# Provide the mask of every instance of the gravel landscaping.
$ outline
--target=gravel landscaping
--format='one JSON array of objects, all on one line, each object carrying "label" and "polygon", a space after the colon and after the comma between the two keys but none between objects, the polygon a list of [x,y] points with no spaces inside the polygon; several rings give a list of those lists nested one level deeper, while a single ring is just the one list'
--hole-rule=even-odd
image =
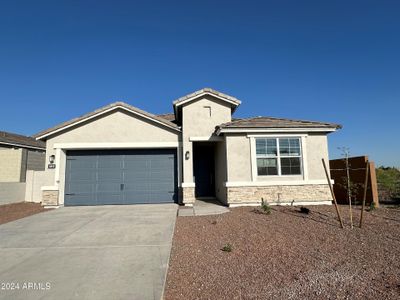
[{"label": "gravel landscaping", "polygon": [[29,216],[35,214],[49,210],[42,207],[40,203],[32,203],[20,202],[22,203],[17,203],[2,205],[0,205],[0,224],[3,224],[9,222]]},{"label": "gravel landscaping", "polygon": [[[256,213],[252,207],[234,208],[231,212],[215,216],[189,217],[178,217],[175,232],[165,293],[165,299],[400,299],[400,208],[381,208],[365,214],[363,229],[358,228],[360,209],[355,209],[354,218],[357,227],[350,229],[347,206],[341,206],[340,210],[345,220],[345,229],[341,229],[336,217],[334,206],[310,206],[311,213],[301,214],[298,207],[273,207],[270,215]],[[232,252],[220,250],[228,244],[232,246]]]}]

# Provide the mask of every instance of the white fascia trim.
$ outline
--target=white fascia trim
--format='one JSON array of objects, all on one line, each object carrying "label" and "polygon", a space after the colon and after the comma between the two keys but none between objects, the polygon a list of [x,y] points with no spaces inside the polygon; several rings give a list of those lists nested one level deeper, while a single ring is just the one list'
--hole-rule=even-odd
[{"label": "white fascia trim", "polygon": [[36,147],[32,146],[23,145],[23,144],[10,143],[4,142],[0,142],[0,144],[6,145],[13,146],[26,149],[30,149],[41,150],[44,152],[45,152],[45,148]]},{"label": "white fascia trim", "polygon": [[185,188],[186,187],[195,187],[195,183],[193,182],[182,182],[181,187]]},{"label": "white fascia trim", "polygon": [[[267,201],[268,205],[275,206],[302,206],[323,205],[332,205],[332,201],[328,200],[324,200],[326,201],[303,201],[283,202],[268,202]],[[227,205],[231,208],[245,206],[260,206],[262,202],[256,202],[258,203],[253,202],[250,202],[246,203],[230,203]]]},{"label": "white fascia trim", "polygon": [[189,137],[189,141],[191,142],[196,141],[224,141],[224,138],[219,136],[206,136],[202,137]]},{"label": "white fascia trim", "polygon": [[195,95],[178,103],[173,103],[175,107],[181,106],[182,105],[195,99],[206,95],[210,95],[211,96],[219,99],[234,105],[234,106],[238,106],[242,103],[238,100],[236,101],[230,100],[228,99],[212,93],[207,92],[203,92],[203,93]]},{"label": "white fascia trim", "polygon": [[53,145],[54,149],[120,149],[137,148],[141,149],[146,148],[176,148],[180,146],[180,142],[139,142],[137,143],[56,143]]},{"label": "white fascia trim", "polygon": [[41,189],[42,191],[46,190],[47,191],[57,191],[60,189],[56,186],[42,186]]},{"label": "white fascia trim", "polygon": [[246,128],[219,128],[216,133],[218,135],[221,133],[264,133],[285,132],[289,132],[287,133],[294,132],[333,132],[337,130],[334,128]]},{"label": "white fascia trim", "polygon": [[[274,186],[289,186],[294,185],[292,186],[305,185],[319,185],[324,184],[328,185],[328,182],[325,180],[307,180],[285,181],[281,180],[283,181],[270,181],[240,182],[225,182],[224,186],[227,187],[253,187]],[[333,180],[330,181],[333,183]]]},{"label": "white fascia trim", "polygon": [[52,135],[56,133],[76,125],[87,121],[114,110],[118,109],[122,109],[131,113],[142,117],[169,128],[177,131],[180,132],[180,129],[168,125],[155,119],[135,111],[134,111],[122,106],[115,106],[86,118],[83,119],[73,123],[67,125],[55,130],[42,135],[36,138],[36,140],[40,140],[50,135]]}]

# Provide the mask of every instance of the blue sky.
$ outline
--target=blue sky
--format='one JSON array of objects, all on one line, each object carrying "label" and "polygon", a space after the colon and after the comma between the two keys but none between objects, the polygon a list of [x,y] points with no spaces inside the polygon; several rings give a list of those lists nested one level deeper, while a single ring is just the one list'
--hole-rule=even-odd
[{"label": "blue sky", "polygon": [[210,87],[240,98],[243,103],[236,113],[237,117],[261,115],[327,121],[343,124],[343,129],[330,135],[330,157],[335,158],[341,156],[337,147],[350,147],[352,155],[369,155],[377,164],[400,166],[399,110],[400,106],[400,1],[132,1],[115,1],[0,1],[0,129],[29,135],[117,100],[121,100],[153,113],[163,113],[172,111],[172,100],[203,87]]}]

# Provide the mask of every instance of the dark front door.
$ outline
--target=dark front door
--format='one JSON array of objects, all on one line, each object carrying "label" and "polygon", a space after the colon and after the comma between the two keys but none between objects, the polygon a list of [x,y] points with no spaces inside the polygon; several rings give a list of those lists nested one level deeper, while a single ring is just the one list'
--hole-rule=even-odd
[{"label": "dark front door", "polygon": [[199,142],[194,144],[193,156],[194,164],[195,190],[196,197],[215,197],[215,175],[214,152],[214,145],[210,143],[203,143]]},{"label": "dark front door", "polygon": [[78,205],[132,204],[141,203],[164,203],[177,201],[177,187],[176,150],[162,149],[145,149],[141,150],[125,150],[67,151],[65,195],[65,206]]}]

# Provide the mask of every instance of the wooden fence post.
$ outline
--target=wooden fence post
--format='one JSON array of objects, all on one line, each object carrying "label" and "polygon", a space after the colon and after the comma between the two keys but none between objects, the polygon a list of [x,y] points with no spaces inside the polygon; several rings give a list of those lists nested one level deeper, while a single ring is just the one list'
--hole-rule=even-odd
[{"label": "wooden fence post", "polygon": [[359,227],[362,228],[363,217],[365,205],[367,192],[368,185],[369,169],[369,162],[367,159],[366,164],[365,178],[364,187],[364,191],[362,205],[360,220],[360,222]]},{"label": "wooden fence post", "polygon": [[336,199],[336,197],[335,197],[332,185],[328,172],[325,161],[322,157],[322,161],[324,168],[326,176],[329,186],[334,203],[338,217],[338,218],[340,222],[341,228],[344,228],[343,222],[340,214]]}]

